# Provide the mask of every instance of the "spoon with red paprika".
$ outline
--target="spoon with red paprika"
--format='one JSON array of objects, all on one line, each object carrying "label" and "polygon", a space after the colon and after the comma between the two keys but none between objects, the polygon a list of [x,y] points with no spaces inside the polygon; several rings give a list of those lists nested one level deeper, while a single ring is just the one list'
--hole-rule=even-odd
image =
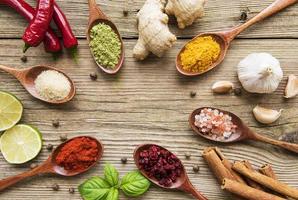
[{"label": "spoon with red paprika", "polygon": [[144,144],[137,147],[134,152],[134,160],[137,167],[143,175],[153,183],[160,187],[164,189],[177,189],[192,194],[196,199],[201,200],[209,200],[205,197],[193,186],[188,177],[185,169],[181,161],[175,155],[165,148],[154,144]]},{"label": "spoon with red paprika", "polygon": [[[90,42],[90,32],[93,27],[94,26],[100,23],[103,23],[111,27],[113,31],[117,34],[119,39],[121,43],[121,54],[117,64],[113,69],[109,69],[104,66],[100,65],[97,61],[96,63],[101,70],[108,74],[115,74],[119,71],[123,64],[124,60],[124,47],[122,39],[118,30],[115,24],[110,20],[107,17],[96,4],[95,0],[88,0],[89,2],[89,20],[87,30],[87,39],[89,44]],[[93,54],[92,55],[94,58]]]},{"label": "spoon with red paprika", "polygon": [[59,145],[48,158],[45,162],[33,169],[15,176],[0,180],[0,191],[1,191],[27,178],[35,176],[42,174],[56,174],[68,177],[78,175],[87,171],[91,168],[95,166],[97,162],[101,159],[103,152],[103,146],[100,141],[92,137],[86,136],[79,136],[71,139]]}]

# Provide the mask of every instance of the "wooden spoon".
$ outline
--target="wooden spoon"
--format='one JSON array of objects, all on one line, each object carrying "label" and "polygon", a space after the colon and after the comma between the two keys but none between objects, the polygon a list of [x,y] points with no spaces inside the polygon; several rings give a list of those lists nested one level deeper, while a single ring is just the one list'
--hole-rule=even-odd
[{"label": "wooden spoon", "polygon": [[[246,140],[252,140],[259,141],[267,143],[278,146],[293,152],[298,153],[298,144],[295,144],[277,140],[266,137],[256,133],[253,131],[246,125],[244,123],[239,117],[232,113],[227,111],[215,108],[209,107],[203,107],[195,110],[190,114],[189,121],[190,126],[193,130],[195,132],[199,135],[209,140],[215,141],[216,142],[229,143],[241,141]],[[196,115],[200,114],[201,110],[206,108],[215,109],[216,109],[222,113],[230,115],[232,118],[232,122],[236,125],[237,125],[236,133],[232,134],[230,138],[221,140],[219,139],[215,139],[208,135],[202,134],[194,123],[195,121],[195,115]]]},{"label": "wooden spoon", "polygon": [[96,141],[98,149],[99,154],[98,155],[95,162],[90,166],[87,168],[80,171],[72,171],[66,170],[62,167],[56,164],[56,157],[59,152],[64,145],[72,140],[81,137],[76,137],[69,140],[59,145],[53,152],[46,161],[37,167],[29,171],[1,180],[0,181],[0,191],[1,191],[27,178],[35,176],[42,174],[56,174],[69,177],[70,176],[74,176],[83,173],[87,171],[91,168],[96,165],[97,161],[101,159],[103,152],[103,146],[100,141],[94,138],[87,136],[80,136],[83,137],[87,137],[95,141]]},{"label": "wooden spoon", "polygon": [[[19,81],[30,94],[34,97],[45,102],[55,104],[60,104],[65,103],[71,100],[74,96],[76,92],[76,90],[73,81],[63,72],[55,68],[47,66],[36,66],[23,69],[16,69],[9,67],[1,65],[0,64],[0,69],[9,73],[19,80]],[[71,87],[71,89],[68,95],[68,96],[61,100],[48,100],[39,95],[35,87],[35,83],[34,82],[37,77],[41,72],[45,71],[48,70],[53,70],[57,71],[61,73],[67,78],[70,83]]]},{"label": "wooden spoon", "polygon": [[108,74],[115,74],[119,71],[123,64],[124,60],[124,47],[122,39],[120,34],[117,28],[114,23],[107,18],[107,17],[96,4],[95,0],[88,0],[89,4],[89,19],[87,31],[87,39],[89,44],[90,42],[90,31],[94,25],[96,25],[100,23],[103,23],[111,27],[113,31],[117,34],[121,43],[121,54],[118,63],[114,68],[115,69],[110,69],[103,66],[97,62],[96,61],[92,52],[91,50],[91,53],[96,63],[100,69]]},{"label": "wooden spoon", "polygon": [[160,146],[153,144],[144,144],[137,147],[134,152],[134,160],[137,167],[144,176],[152,182],[158,186],[165,189],[177,189],[191,194],[199,200],[207,200],[207,198],[205,197],[198,191],[196,189],[191,183],[188,177],[184,167],[181,161],[179,160],[181,162],[183,169],[182,175],[179,177],[178,177],[177,181],[170,186],[168,187],[162,185],[156,180],[152,178],[148,177],[148,176],[144,170],[140,167],[139,162],[140,152],[149,148],[154,145],[169,152],[168,150]]},{"label": "wooden spoon", "polygon": [[[228,49],[232,40],[239,34],[247,28],[256,23],[259,22],[268,17],[297,2],[298,0],[277,0],[257,15],[249,20],[245,23],[241,25],[235,27],[230,30],[226,31],[218,32],[204,33],[200,34],[184,45],[184,46],[180,51],[177,56],[176,61],[176,67],[179,72],[184,75],[189,76],[196,76],[207,72],[219,65],[222,62],[226,55]],[[199,37],[203,37],[201,36],[210,36],[220,45],[221,51],[219,56],[215,62],[206,70],[202,72],[193,72],[185,71],[182,66],[181,61],[181,54],[185,49],[186,45]]]}]

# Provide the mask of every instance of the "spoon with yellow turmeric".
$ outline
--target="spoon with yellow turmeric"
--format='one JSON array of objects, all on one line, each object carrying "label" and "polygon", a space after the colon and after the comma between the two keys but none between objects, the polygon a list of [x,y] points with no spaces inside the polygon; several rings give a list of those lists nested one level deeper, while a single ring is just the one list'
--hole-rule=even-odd
[{"label": "spoon with yellow turmeric", "polygon": [[196,76],[207,72],[219,65],[224,59],[231,42],[235,37],[247,28],[256,23],[261,21],[266,18],[272,15],[297,2],[298,0],[277,0],[262,11],[257,15],[249,20],[245,23],[226,31],[211,33],[204,33],[200,34],[187,43],[183,47],[178,54],[176,60],[176,67],[179,72],[184,75],[189,76]]}]

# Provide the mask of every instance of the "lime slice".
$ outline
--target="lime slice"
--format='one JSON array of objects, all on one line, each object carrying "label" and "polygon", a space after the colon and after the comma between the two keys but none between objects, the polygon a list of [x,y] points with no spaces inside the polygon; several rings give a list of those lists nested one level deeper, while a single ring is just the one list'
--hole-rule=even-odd
[{"label": "lime slice", "polygon": [[40,151],[42,147],[42,137],[40,132],[36,129],[28,125],[19,124],[10,129],[6,130],[2,135],[0,139],[0,149],[4,157],[7,161],[8,162],[12,164],[21,164],[33,159],[37,156]]},{"label": "lime slice", "polygon": [[8,129],[12,127],[20,120],[22,115],[23,109],[21,102],[14,96],[8,93],[0,91],[0,131],[3,131]]}]

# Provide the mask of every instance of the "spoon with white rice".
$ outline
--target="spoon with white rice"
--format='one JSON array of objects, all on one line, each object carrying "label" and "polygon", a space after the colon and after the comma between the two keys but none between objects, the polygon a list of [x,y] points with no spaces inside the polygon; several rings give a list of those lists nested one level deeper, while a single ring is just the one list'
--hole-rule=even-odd
[{"label": "spoon with white rice", "polygon": [[7,72],[11,74],[20,81],[20,82],[29,93],[34,97],[45,102],[56,104],[60,104],[65,103],[71,100],[74,96],[76,92],[74,84],[72,80],[63,72],[55,68],[47,66],[36,66],[23,69],[16,69],[6,66],[0,65],[0,69]]}]

